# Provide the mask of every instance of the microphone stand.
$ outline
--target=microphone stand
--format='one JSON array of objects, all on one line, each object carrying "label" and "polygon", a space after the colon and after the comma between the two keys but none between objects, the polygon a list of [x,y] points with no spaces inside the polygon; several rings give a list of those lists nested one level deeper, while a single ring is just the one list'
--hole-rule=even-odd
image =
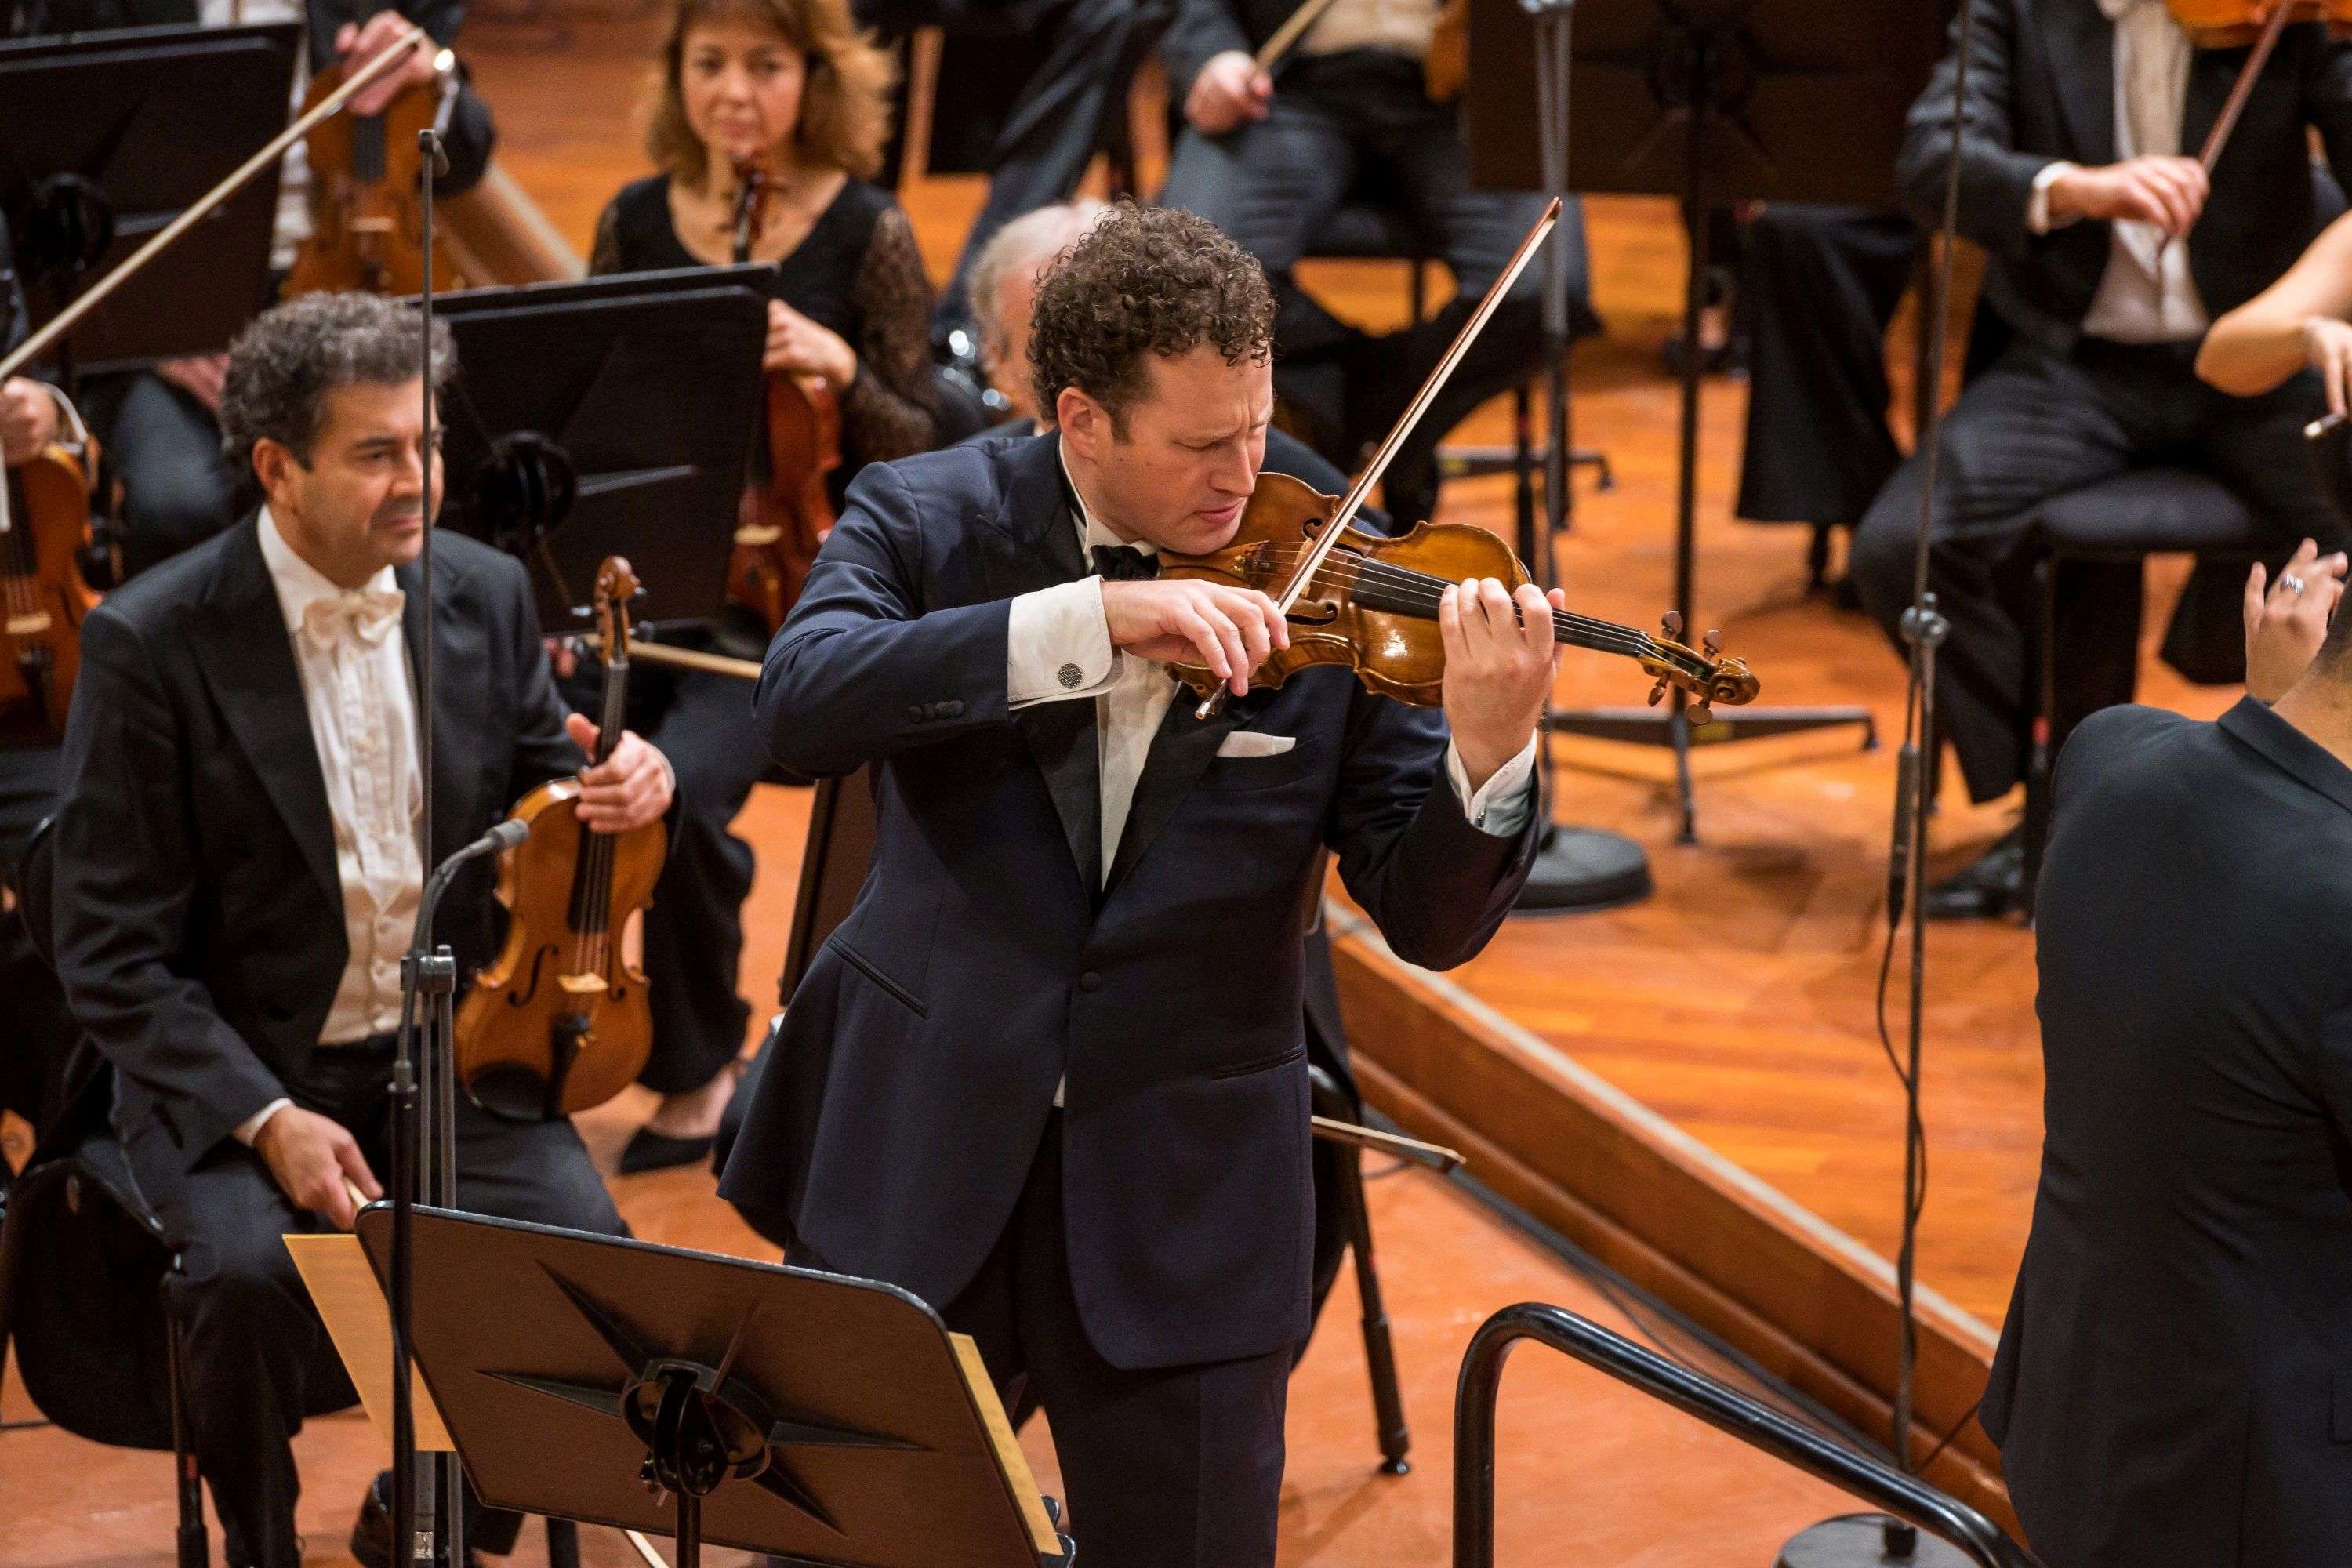
[{"label": "microphone stand", "polygon": [[[1937,654],[1950,629],[1928,585],[1940,444],[1940,395],[1956,240],[1974,0],[1960,0],[1955,39],[1950,148],[1937,239],[1940,247],[1921,315],[1920,331],[1927,334],[1918,450],[1922,480],[1920,515],[1915,547],[1912,603],[1899,626],[1909,651],[1904,728],[1889,859],[1887,949],[1878,993],[1879,1026],[1884,1042],[1885,984],[1898,932],[1909,920],[1906,1049],[1896,1069],[1905,1091],[1905,1140],[1901,1231],[1896,1264],[1899,1330],[1890,1436],[1895,1463],[1906,1474],[1913,1473],[1914,1399],[1916,1359],[1916,1247],[1925,1194],[1926,1151],[1921,1105],[1926,952],[1923,885],[1930,784],[1938,758],[1935,725],[1935,675]],[[1915,1525],[1890,1515],[1859,1515],[1819,1523],[1787,1543],[1780,1559],[1782,1568],[1850,1568],[1880,1563],[1965,1564],[1967,1558],[1939,1541],[1923,1540]]]},{"label": "microphone stand", "polygon": [[[466,1562],[462,1513],[462,1478],[453,1454],[436,1454],[422,1466],[415,1447],[411,1371],[414,1312],[411,1239],[413,1207],[418,1202],[454,1207],[455,1189],[453,1064],[455,958],[447,945],[431,945],[433,912],[457,868],[497,842],[494,836],[462,849],[436,869],[423,890],[410,948],[402,963],[403,1004],[391,1090],[392,1231],[389,1261],[393,1394],[392,1565],[458,1568]],[[420,317],[421,461],[425,492],[419,572],[425,633],[415,655],[418,700],[417,746],[421,789],[419,838],[428,857],[434,843],[435,672],[432,556],[438,480],[433,330],[434,180],[448,167],[437,130],[420,131],[423,263]],[[420,1092],[430,1115],[420,1120]],[[429,1026],[421,1014],[430,1005]]]}]

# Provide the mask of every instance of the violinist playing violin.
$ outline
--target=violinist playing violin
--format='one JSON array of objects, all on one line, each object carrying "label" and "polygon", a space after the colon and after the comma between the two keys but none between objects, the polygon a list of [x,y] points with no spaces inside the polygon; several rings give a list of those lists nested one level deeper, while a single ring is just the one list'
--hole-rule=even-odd
[{"label": "violinist playing violin", "polygon": [[[2209,171],[2202,157],[2251,55],[2245,47],[2207,47],[2174,14],[2232,9],[2210,0],[1972,0],[1972,51],[1959,129],[1959,235],[1990,252],[1984,298],[2003,346],[1944,418],[1929,582],[1951,629],[1937,662],[1937,708],[1974,802],[1996,801],[2022,779],[2031,747],[2028,653],[2039,609],[2016,554],[2047,499],[2148,467],[2193,468],[2237,492],[2281,561],[2305,536],[2332,550],[2347,542],[2346,526],[2311,480],[2300,430],[2321,407],[2316,377],[2298,376],[2261,397],[2231,398],[2198,381],[2194,361],[2210,322],[2250,300],[2283,275],[2319,228],[2313,132],[2338,184],[2352,189],[2352,47],[2299,12],[2284,28]],[[2142,590],[2136,567],[2096,565],[2061,573],[2053,749],[2087,712],[2132,698]],[[1911,599],[1923,479],[1916,455],[1872,503],[1852,543],[1851,577],[1895,646]],[[1929,228],[1941,223],[1952,150],[1955,60],[1947,57],[1913,108],[1897,174],[1908,209]],[[2177,617],[2166,657],[2204,679],[2236,679],[2238,573],[2200,574],[2183,607],[2216,613]],[[1931,918],[1992,918],[2021,907],[2025,847],[2013,832],[1976,863],[1925,893]],[[2186,634],[2209,625],[2224,632],[2217,658]],[[2236,5],[2241,22],[2270,7]]]},{"label": "violinist playing violin", "polygon": [[[1328,845],[1348,889],[1408,962],[1444,969],[1476,954],[1513,904],[1535,847],[1534,731],[1556,668],[1545,595],[1486,581],[1446,587],[1439,613],[1446,661],[1443,712],[1370,695],[1349,668],[1319,667],[1253,692],[1250,675],[1288,635],[1274,602],[1255,590],[1156,575],[1159,552],[1212,552],[1234,537],[1257,483],[1270,412],[1274,297],[1259,264],[1202,217],[1118,206],[1046,271],[1029,333],[1038,406],[1054,410],[1055,434],[977,442],[867,470],[764,663],[756,722],[774,761],[799,773],[874,773],[877,820],[871,871],[854,909],[809,966],[751,1099],[719,1189],[800,1264],[888,1280],[919,1294],[977,1342],[1009,1408],[1031,1395],[1053,1424],[1076,1536],[1101,1568],[1265,1568],[1274,1562],[1286,1376],[1309,1318],[1309,1089],[1301,1029],[1302,941],[1323,889],[1310,875]],[[1204,721],[1162,664],[1202,660],[1228,679],[1232,700]]]},{"label": "violinist playing violin", "polygon": [[[152,372],[90,376],[82,383],[85,405],[122,491],[115,529],[125,575],[132,575],[219,532],[236,520],[243,478],[223,458],[219,408],[226,356],[225,352],[163,362]],[[402,0],[385,6],[370,0],[27,0],[16,9],[15,32],[26,36],[157,26],[215,26],[295,20],[305,23],[306,67],[289,85],[289,113],[299,106],[311,74],[337,65],[354,70],[390,47],[413,23],[435,40],[354,98],[348,110],[352,117],[378,113],[400,92],[436,86],[436,47],[454,43],[465,18],[466,0]],[[434,184],[441,197],[461,194],[480,180],[491,154],[496,131],[488,110],[460,71],[452,81],[444,145],[451,166]],[[271,257],[273,275],[284,276],[312,231],[312,170],[299,142],[282,163]]]},{"label": "violinist playing violin", "polygon": [[[184,1339],[194,1451],[222,1522],[230,1568],[299,1568],[292,1436],[306,1417],[350,1405],[355,1394],[279,1239],[283,1232],[350,1227],[356,1200],[381,1196],[401,974],[426,871],[499,822],[531,786],[579,773],[581,820],[616,834],[663,816],[673,787],[660,752],[633,734],[583,773],[594,727],[558,700],[521,564],[457,534],[436,537],[430,613],[416,561],[440,496],[421,421],[420,321],[415,308],[367,294],[314,294],[276,308],[250,324],[232,349],[221,404],[231,452],[266,499],[237,525],[112,594],[84,621],[80,680],[68,721],[54,848],[56,963],[75,1017],[116,1079],[113,1120],[139,1185],[185,1259],[168,1287]],[[472,1211],[614,1235],[625,1227],[570,1121],[502,1122],[459,1096],[454,1129],[458,1205]],[[493,953],[488,868],[478,863],[452,886],[436,927],[469,975]],[[420,844],[420,719],[411,680],[430,625],[436,668],[432,842]],[[367,1568],[392,1562],[385,1477],[363,1499],[352,1549]],[[512,1518],[468,1526],[468,1540],[495,1553],[512,1545]],[[436,376],[455,369],[445,329],[436,329]]]},{"label": "violinist playing violin", "polygon": [[[774,471],[801,458],[761,445],[760,494],[783,489],[807,500],[787,517],[748,516],[796,585],[850,477],[865,464],[920,452],[933,442],[933,373],[929,346],[929,291],[908,216],[887,192],[870,184],[887,129],[888,59],[854,26],[844,0],[672,0],[651,93],[646,149],[662,172],[623,188],[601,216],[591,267],[599,274],[751,261],[773,264],[765,368],[790,382],[769,394],[838,410],[838,465],[826,473]],[[743,739],[745,689],[732,676],[640,668],[631,685],[631,721],[657,742],[678,768],[682,807],[644,931],[654,1043],[642,1082],[664,1098],[620,1158],[626,1173],[706,1158],[734,1088],[751,1009],[737,993],[741,906],[752,885],[753,852],[730,827],[763,768],[760,748]],[[774,627],[747,605],[741,627],[721,626],[715,643],[754,657]],[[583,707],[601,686],[601,666],[572,673],[567,689]]]}]

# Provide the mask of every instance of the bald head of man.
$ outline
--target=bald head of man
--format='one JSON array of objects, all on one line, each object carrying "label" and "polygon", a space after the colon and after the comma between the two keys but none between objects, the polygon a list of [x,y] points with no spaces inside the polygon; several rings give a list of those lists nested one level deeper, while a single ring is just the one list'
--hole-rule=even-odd
[{"label": "bald head of man", "polygon": [[1028,346],[1031,318],[1040,277],[1049,265],[1086,233],[1108,207],[1090,197],[1034,210],[1000,228],[975,262],[969,291],[991,384],[1007,400],[1013,416],[1050,424],[1050,411],[1042,417],[1036,405]]}]

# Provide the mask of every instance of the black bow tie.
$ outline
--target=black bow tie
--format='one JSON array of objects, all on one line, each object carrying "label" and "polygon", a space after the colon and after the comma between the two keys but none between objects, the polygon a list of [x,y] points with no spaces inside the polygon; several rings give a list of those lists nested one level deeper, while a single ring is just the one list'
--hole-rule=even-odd
[{"label": "black bow tie", "polygon": [[1133,581],[1156,579],[1160,572],[1156,555],[1144,552],[1130,546],[1092,546],[1090,552],[1095,572],[1108,581]]}]

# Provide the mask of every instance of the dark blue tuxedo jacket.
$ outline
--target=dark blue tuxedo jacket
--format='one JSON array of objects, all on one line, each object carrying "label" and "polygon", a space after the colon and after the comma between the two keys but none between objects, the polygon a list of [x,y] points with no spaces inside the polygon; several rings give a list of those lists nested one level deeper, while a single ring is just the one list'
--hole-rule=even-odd
[{"label": "dark blue tuxedo jacket", "polygon": [[[1406,960],[1445,968],[1475,955],[1501,921],[1528,870],[1537,824],[1507,840],[1475,829],[1444,777],[1443,718],[1368,694],[1346,670],[1313,669],[1200,722],[1180,698],[1155,740],[1106,887],[1101,888],[1095,702],[1082,699],[1007,712],[1008,615],[1013,597],[1086,573],[1054,437],[973,444],[866,469],[765,662],[757,719],[780,765],[820,776],[873,764],[878,820],[872,868],[855,908],[810,965],[722,1177],[721,1194],[789,1233],[834,1269],[890,1280],[942,1307],[971,1280],[1009,1219],[1064,1075],[1066,1220],[1074,1287],[1097,1350],[1123,1368],[1168,1366],[1260,1354],[1297,1341],[1308,1323],[1308,1088],[1301,1026],[1301,940],[1321,889],[1311,875],[1330,845],[1347,885]],[[1218,758],[1223,739],[1243,727],[1297,739],[1279,756]]]}]

